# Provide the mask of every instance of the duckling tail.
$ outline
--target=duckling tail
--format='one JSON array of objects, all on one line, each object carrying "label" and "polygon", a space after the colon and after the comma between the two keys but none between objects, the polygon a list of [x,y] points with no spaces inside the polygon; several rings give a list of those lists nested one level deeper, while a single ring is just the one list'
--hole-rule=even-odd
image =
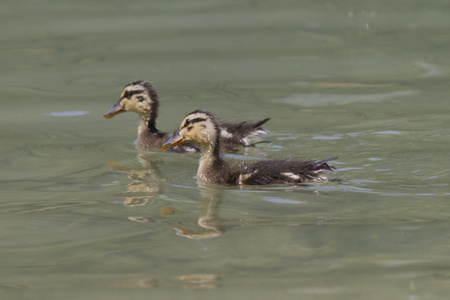
[{"label": "duckling tail", "polygon": [[261,126],[270,120],[272,118],[266,118],[264,119],[263,119],[252,124],[251,125],[252,128],[257,128]]},{"label": "duckling tail", "polygon": [[327,162],[337,159],[339,157],[331,157],[333,158],[329,158],[319,161],[317,161],[314,165],[314,169],[327,170],[332,172],[335,173],[337,172],[337,169],[335,167],[331,166],[328,165]]}]

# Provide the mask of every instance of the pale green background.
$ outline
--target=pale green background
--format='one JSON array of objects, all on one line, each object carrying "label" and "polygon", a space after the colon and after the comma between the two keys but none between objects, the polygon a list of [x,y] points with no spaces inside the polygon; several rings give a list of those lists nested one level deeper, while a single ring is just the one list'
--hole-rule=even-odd
[{"label": "pale green background", "polygon": [[[67,1],[6,1],[0,4],[0,242],[0,299],[399,299],[448,299],[450,292],[449,123],[450,8],[447,1]],[[240,149],[228,159],[255,157],[298,157],[322,159],[338,155],[336,182],[300,187],[199,188],[195,179],[198,154],[140,153],[135,148],[138,119],[132,112],[105,121],[102,116],[117,100],[124,85],[139,78],[153,81],[161,93],[161,110],[157,125],[162,131],[175,131],[185,114],[197,108],[211,110],[223,120],[256,120],[269,116],[267,143],[255,148]],[[178,235],[171,225],[199,232],[206,231],[196,223],[202,212],[202,202],[212,199],[221,201],[216,222],[225,229],[220,237],[195,241]],[[181,274],[215,274],[222,279],[206,284],[176,281]],[[161,206],[176,207],[180,212],[171,216],[160,216]],[[125,206],[130,199],[148,201],[143,206]],[[150,223],[133,222],[130,217],[145,217]]]}]

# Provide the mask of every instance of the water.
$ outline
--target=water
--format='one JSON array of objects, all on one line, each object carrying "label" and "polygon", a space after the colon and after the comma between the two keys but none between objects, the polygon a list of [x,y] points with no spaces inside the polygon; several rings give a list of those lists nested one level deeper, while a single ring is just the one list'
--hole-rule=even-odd
[{"label": "water", "polygon": [[[387,1],[324,3],[298,3],[291,1],[210,1],[56,2],[45,0],[2,3],[0,41],[1,137],[0,206],[1,272],[0,295],[6,299],[62,299],[183,298],[316,299],[448,299],[450,289],[448,153],[450,131],[448,98],[450,9],[445,1],[391,3]],[[122,86],[136,79],[152,80],[161,92],[162,102],[158,127],[166,131],[176,130],[185,114],[198,108],[211,110],[224,120],[257,120],[270,115],[268,142],[257,147],[241,149],[227,158],[291,157],[324,158],[338,156],[336,181],[299,187],[198,187],[195,177],[198,155],[137,151],[134,146],[138,117],[131,112],[107,121],[101,117],[118,98]]]}]

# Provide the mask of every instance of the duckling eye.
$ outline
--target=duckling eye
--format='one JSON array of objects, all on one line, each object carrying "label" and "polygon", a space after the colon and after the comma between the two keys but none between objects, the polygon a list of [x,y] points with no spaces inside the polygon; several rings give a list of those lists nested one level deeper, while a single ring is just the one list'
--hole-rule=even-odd
[{"label": "duckling eye", "polygon": [[185,124],[185,126],[189,125],[191,122],[191,120],[190,119],[186,119]]}]

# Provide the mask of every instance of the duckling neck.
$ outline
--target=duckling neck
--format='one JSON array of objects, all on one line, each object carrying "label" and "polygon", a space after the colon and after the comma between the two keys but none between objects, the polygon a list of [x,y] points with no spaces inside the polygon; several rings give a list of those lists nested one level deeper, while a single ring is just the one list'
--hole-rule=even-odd
[{"label": "duckling neck", "polygon": [[150,119],[142,118],[139,125],[138,130],[138,142],[142,145],[146,147],[152,143],[154,138],[160,138],[165,135],[156,128],[155,121]]},{"label": "duckling neck", "polygon": [[155,121],[153,121],[149,120],[147,124],[147,128],[148,132],[155,134],[159,134],[161,133],[156,127]]},{"label": "duckling neck", "polygon": [[220,176],[222,176],[222,171],[228,168],[228,164],[221,158],[220,153],[220,142],[215,142],[207,146],[202,147],[201,154],[197,176],[200,179],[204,181],[211,182],[220,183]]}]

